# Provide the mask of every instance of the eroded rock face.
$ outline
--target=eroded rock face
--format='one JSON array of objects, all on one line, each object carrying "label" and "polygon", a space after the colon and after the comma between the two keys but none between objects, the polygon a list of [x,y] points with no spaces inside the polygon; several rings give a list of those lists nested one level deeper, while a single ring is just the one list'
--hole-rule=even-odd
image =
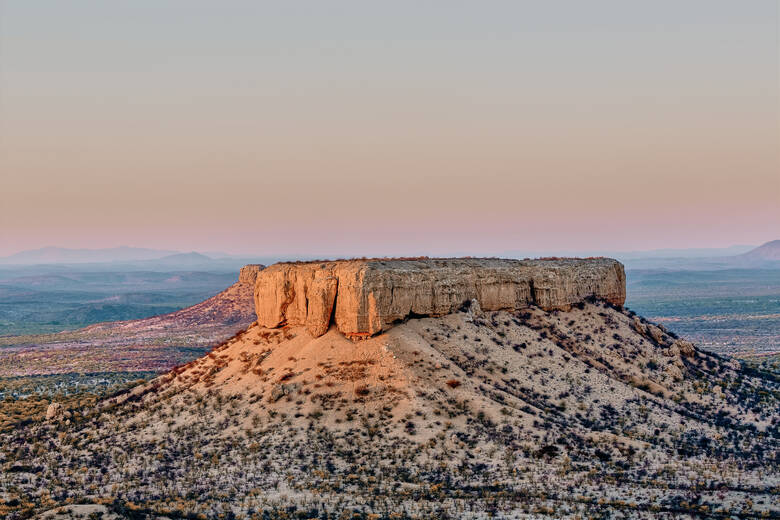
[{"label": "eroded rock face", "polygon": [[246,284],[254,285],[256,281],[257,275],[265,266],[261,264],[248,264],[240,269],[239,278],[239,283]]},{"label": "eroded rock face", "polygon": [[370,336],[388,329],[394,322],[416,316],[441,316],[455,311],[467,301],[475,299],[485,311],[520,309],[533,304],[547,310],[559,309],[565,310],[589,297],[601,298],[619,306],[625,302],[625,276],[622,264],[612,259],[591,259],[532,260],[464,259],[384,260],[358,260],[274,265],[259,272],[255,287],[255,304],[259,325],[272,328],[284,325],[304,325],[314,337],[325,333],[333,321],[341,332],[350,337]]}]

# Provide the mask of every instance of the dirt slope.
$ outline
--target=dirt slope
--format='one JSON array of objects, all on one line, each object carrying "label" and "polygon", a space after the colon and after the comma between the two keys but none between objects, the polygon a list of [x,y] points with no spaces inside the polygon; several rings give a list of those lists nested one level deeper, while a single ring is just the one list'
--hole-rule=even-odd
[{"label": "dirt slope", "polygon": [[[370,339],[353,342],[334,329],[315,339],[302,326],[268,329],[253,325],[202,358],[90,410],[74,411],[70,425],[59,419],[6,438],[3,458],[36,470],[34,477],[11,472],[0,490],[27,493],[38,507],[45,507],[40,485],[48,482],[53,502],[69,497],[82,502],[142,503],[148,511],[201,514],[215,518],[227,512],[248,517],[263,511],[270,516],[298,512],[306,519],[328,512],[356,511],[361,515],[395,512],[426,517],[482,518],[489,513],[503,517],[566,517],[622,514],[628,517],[699,514],[721,509],[726,514],[780,514],[774,494],[780,484],[778,457],[779,394],[777,380],[698,350],[625,311],[602,303],[585,303],[566,311],[527,310],[486,312],[471,308],[441,317],[410,319]],[[30,442],[41,438],[49,449],[39,452]]]}]

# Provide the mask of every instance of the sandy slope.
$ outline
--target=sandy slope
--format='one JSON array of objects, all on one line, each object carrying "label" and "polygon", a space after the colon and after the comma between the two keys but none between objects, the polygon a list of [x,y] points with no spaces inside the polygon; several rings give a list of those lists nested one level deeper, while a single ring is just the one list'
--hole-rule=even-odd
[{"label": "sandy slope", "polygon": [[[11,471],[0,484],[0,492],[22,492],[47,505],[37,490],[50,488],[54,502],[68,496],[84,501],[119,500],[141,502],[156,511],[199,512],[215,518],[227,510],[249,516],[254,511],[288,511],[288,506],[311,511],[403,511],[410,515],[476,517],[488,510],[505,517],[574,516],[622,512],[628,517],[648,517],[664,511],[675,515],[715,510],[780,514],[773,494],[780,483],[777,459],[780,391],[776,380],[744,371],[737,363],[695,350],[681,352],[660,328],[653,337],[642,321],[623,310],[591,302],[565,312],[530,309],[517,312],[460,312],[437,318],[412,319],[368,340],[352,342],[333,329],[315,340],[303,327],[267,329],[254,325],[201,358],[132,391],[104,402],[98,409],[75,412],[70,426],[56,420],[4,438],[3,460],[37,469],[33,476]],[[30,439],[42,439],[49,449],[25,451]]]}]

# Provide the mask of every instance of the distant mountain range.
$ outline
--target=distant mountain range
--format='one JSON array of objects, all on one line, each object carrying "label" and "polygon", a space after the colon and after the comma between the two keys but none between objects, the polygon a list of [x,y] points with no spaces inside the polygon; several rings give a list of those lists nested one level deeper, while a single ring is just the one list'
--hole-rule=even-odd
[{"label": "distant mountain range", "polygon": [[[725,269],[775,269],[780,268],[780,240],[774,240],[759,246],[737,252],[732,250],[731,254],[716,253],[720,250],[711,250],[710,254],[693,255],[673,254],[662,256],[648,254],[644,256],[629,254],[614,256],[624,263],[628,269],[698,270],[707,271]],[[665,250],[670,253],[675,253],[675,250]],[[706,253],[707,250],[698,250]]]},{"label": "distant mountain range", "polygon": [[0,263],[25,265],[34,264],[81,263],[91,263],[153,260],[172,255],[180,254],[176,251],[120,246],[120,247],[96,249],[76,249],[56,247],[45,247],[38,249],[24,251],[5,257],[0,257]]},{"label": "distant mountain range", "polygon": [[[270,256],[232,255],[220,252],[187,252],[122,246],[113,248],[93,249],[77,249],[50,247],[24,251],[5,257],[0,257],[0,265],[32,266],[37,265],[82,264],[102,264],[101,270],[111,264],[113,269],[165,269],[169,268],[208,269],[223,269],[234,270],[248,263],[260,263],[269,265],[277,261],[295,259],[287,256]],[[774,240],[759,246],[737,245],[725,248],[659,249],[655,250],[622,252],[612,251],[596,251],[536,252],[506,251],[498,256],[513,258],[556,256],[607,256],[615,258],[634,269],[679,269],[772,268],[780,268],[780,240]],[[304,260],[317,257],[318,256],[298,258]]]},{"label": "distant mountain range", "polygon": [[241,266],[251,263],[272,263],[278,259],[271,257],[239,256],[216,252],[202,253],[193,251],[186,252],[122,246],[113,248],[95,249],[77,249],[50,247],[24,251],[5,257],[0,257],[0,265],[12,268],[30,269],[36,266],[45,266],[49,269],[65,268],[82,270],[86,269],[103,271],[107,269],[118,271],[139,270],[214,270],[237,271]]}]

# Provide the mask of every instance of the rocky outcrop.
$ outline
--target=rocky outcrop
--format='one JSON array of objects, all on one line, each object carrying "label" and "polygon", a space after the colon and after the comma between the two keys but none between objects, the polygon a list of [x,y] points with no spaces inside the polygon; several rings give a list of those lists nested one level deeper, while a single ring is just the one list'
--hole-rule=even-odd
[{"label": "rocky outcrop", "polygon": [[649,337],[659,345],[664,345],[666,342],[666,336],[662,329],[655,325],[649,324],[646,326],[646,330]]},{"label": "rocky outcrop", "polygon": [[56,402],[52,402],[48,407],[44,418],[48,421],[58,419],[63,413],[63,407],[60,403]]},{"label": "rocky outcrop", "polygon": [[685,357],[691,358],[695,356],[695,349],[694,344],[690,342],[682,339],[676,339],[670,348],[675,350],[681,355]]},{"label": "rocky outcrop", "polygon": [[409,317],[440,316],[456,311],[467,301],[476,300],[483,311],[512,310],[535,305],[547,310],[565,310],[589,297],[605,300],[616,305],[622,305],[625,300],[625,276],[622,264],[612,259],[587,259],[526,260],[470,259],[370,260],[276,264],[259,272],[255,287],[255,305],[259,325],[272,328],[284,325],[304,325],[314,337],[325,333],[333,321],[341,332],[350,337],[370,336],[388,329],[394,323]]},{"label": "rocky outcrop", "polygon": [[636,316],[634,316],[632,320],[632,326],[635,331],[642,335],[646,335],[647,333],[647,329],[646,325],[642,322],[640,318]]},{"label": "rocky outcrop", "polygon": [[673,364],[669,364],[665,369],[666,373],[675,381],[682,381],[684,377],[681,368]]},{"label": "rocky outcrop", "polygon": [[291,395],[297,392],[301,386],[301,382],[285,384],[278,384],[273,387],[270,394],[269,402],[275,402],[287,395]]},{"label": "rocky outcrop", "polygon": [[256,281],[257,275],[265,266],[261,264],[248,264],[240,269],[239,278],[239,283],[244,284],[248,284],[254,286]]}]

